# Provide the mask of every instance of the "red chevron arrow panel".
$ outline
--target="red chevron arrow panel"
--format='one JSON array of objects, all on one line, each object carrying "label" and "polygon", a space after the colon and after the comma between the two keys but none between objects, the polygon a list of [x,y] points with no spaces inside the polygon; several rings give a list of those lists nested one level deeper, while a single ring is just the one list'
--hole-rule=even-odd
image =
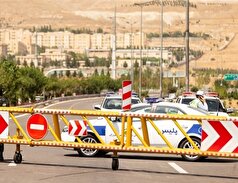
[{"label": "red chevron arrow panel", "polygon": [[86,121],[76,120],[70,120],[69,122],[68,131],[69,135],[76,136],[87,136],[87,125]]},{"label": "red chevron arrow panel", "polygon": [[8,125],[9,117],[9,113],[7,112],[0,112],[0,138],[7,138],[8,134],[8,129],[9,123]]},{"label": "red chevron arrow panel", "polygon": [[229,152],[238,153],[238,122],[228,121],[213,121],[209,120],[211,121],[203,121],[202,126],[202,140],[201,149],[206,151],[225,152]]}]

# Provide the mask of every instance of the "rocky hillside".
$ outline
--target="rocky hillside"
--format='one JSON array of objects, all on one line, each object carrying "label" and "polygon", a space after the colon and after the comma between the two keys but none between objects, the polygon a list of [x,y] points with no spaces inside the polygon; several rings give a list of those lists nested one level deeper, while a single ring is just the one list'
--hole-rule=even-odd
[{"label": "rocky hillside", "polygon": [[[51,25],[52,28],[61,28],[68,27],[73,29],[85,27],[94,30],[100,27],[105,31],[112,32],[112,18],[114,14],[114,2],[117,2],[117,31],[130,31],[129,22],[133,23],[133,31],[140,30],[140,17],[141,9],[137,6],[131,6],[135,3],[146,2],[150,0],[29,0],[0,0],[0,28],[31,28],[35,26]],[[198,67],[209,67],[238,68],[236,62],[236,58],[238,58],[238,39],[237,35],[238,27],[238,13],[237,15],[238,4],[238,0],[190,0],[190,2],[195,4],[196,8],[190,8],[190,32],[197,33],[195,32],[207,33],[213,37],[205,42],[195,43],[191,39],[191,48],[204,50],[205,55],[197,61],[191,64],[191,66]],[[180,31],[184,32],[186,27],[185,16],[185,7],[170,6],[166,5],[164,8],[164,17],[163,22],[164,28],[164,32]],[[155,5],[143,7],[143,32],[155,32],[159,33],[160,29],[160,6]]]}]

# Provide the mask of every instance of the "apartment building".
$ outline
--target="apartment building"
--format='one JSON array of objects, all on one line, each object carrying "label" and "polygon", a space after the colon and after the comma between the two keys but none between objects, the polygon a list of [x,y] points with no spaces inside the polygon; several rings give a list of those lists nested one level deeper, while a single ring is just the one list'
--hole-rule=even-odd
[{"label": "apartment building", "polygon": [[[31,45],[38,45],[39,47],[54,48],[61,48],[62,50],[73,49],[79,50],[94,49],[111,49],[113,44],[112,39],[112,34],[95,33],[91,35],[89,34],[75,34],[67,31],[61,32],[30,32],[29,30],[17,29],[19,30],[11,29],[0,29],[0,44],[5,44],[8,46],[8,50],[9,54],[18,54],[22,55],[27,54],[34,53],[35,46]],[[116,37],[117,43],[117,48],[127,48],[132,46],[135,47],[140,47],[140,33],[118,33]],[[143,32],[142,37],[142,44],[145,45],[145,35]]]},{"label": "apartment building", "polygon": [[5,44],[1,44],[0,47],[0,56],[2,56],[6,57],[7,55],[7,45]]},{"label": "apartment building", "polygon": [[[61,54],[65,51],[71,51],[83,53],[87,53],[90,58],[95,56],[102,57],[106,57],[110,56],[110,53],[114,43],[112,37],[114,36],[111,34],[98,33],[90,34],[75,34],[71,32],[67,31],[49,32],[31,32],[28,30],[18,29],[20,30],[8,29],[0,29],[0,45],[7,45],[7,49],[8,54],[14,54],[19,56],[18,59],[22,61],[25,55],[30,55],[24,59],[31,63],[34,59],[36,47],[44,47],[48,49],[55,49],[59,50],[59,53],[51,52],[40,54],[39,59],[43,62],[49,60],[61,60],[66,58],[66,55]],[[143,53],[142,57],[160,57],[160,51],[156,49],[145,50],[146,42],[146,37],[145,33],[135,32],[137,33],[116,33],[116,48],[117,46],[116,56],[122,58],[132,58],[130,57],[138,58],[140,57],[140,53],[139,49],[142,42]],[[170,56],[168,51],[164,50],[163,54],[163,58],[168,59]],[[133,54],[130,48],[133,48]],[[41,60],[40,56],[42,56]],[[51,53],[52,57],[50,55]]]}]

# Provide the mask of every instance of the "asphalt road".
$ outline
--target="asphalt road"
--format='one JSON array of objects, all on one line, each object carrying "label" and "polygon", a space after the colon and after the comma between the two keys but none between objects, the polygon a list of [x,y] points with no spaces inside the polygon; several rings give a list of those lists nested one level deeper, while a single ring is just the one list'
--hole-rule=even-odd
[{"label": "asphalt road", "polygon": [[[79,157],[75,151],[66,150],[61,148],[51,147],[37,147],[21,146],[23,160],[21,164],[15,164],[13,161],[13,157],[15,150],[15,145],[10,144],[6,144],[4,154],[4,162],[0,162],[0,182],[7,182],[12,183],[16,182],[21,183],[26,183],[45,182],[49,183],[54,182],[60,183],[71,182],[97,182],[108,183],[135,182],[140,183],[155,182],[172,183],[170,182],[199,183],[203,182],[214,183],[234,183],[238,182],[238,159],[209,158],[201,162],[188,162],[184,161],[178,156],[168,155],[146,154],[119,153],[119,170],[115,171],[111,170],[111,162],[112,164],[111,154],[102,157],[88,158]],[[49,106],[47,108],[60,109],[93,109],[93,104],[99,104],[102,99],[96,98],[89,99],[83,99],[75,101],[69,101]],[[21,115],[17,119],[22,122],[26,122],[29,116]],[[10,129],[10,133],[14,133],[14,129]]]}]

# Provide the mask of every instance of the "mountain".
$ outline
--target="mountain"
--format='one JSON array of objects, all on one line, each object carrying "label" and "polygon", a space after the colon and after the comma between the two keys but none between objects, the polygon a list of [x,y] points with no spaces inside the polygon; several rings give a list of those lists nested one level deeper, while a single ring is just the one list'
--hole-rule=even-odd
[{"label": "mountain", "polygon": [[[0,0],[0,28],[27,28],[38,27],[50,24],[53,29],[63,28],[67,27],[72,29],[83,28],[90,28],[92,31],[102,27],[104,31],[113,32],[113,19],[116,1],[117,23],[117,32],[126,32],[131,30],[130,23],[132,24],[133,31],[139,31],[141,27],[140,20],[141,12],[141,8],[137,6],[132,6],[136,3],[146,3],[146,0],[29,0]],[[236,58],[238,58],[238,40],[237,36],[238,26],[238,13],[237,15],[238,4],[238,0],[190,0],[190,3],[195,4],[197,7],[190,7],[190,32],[195,33],[208,34],[213,37],[205,42],[196,43],[191,40],[191,47],[195,49],[200,49],[205,51],[205,55],[196,62],[203,64],[191,64],[191,66],[200,67],[215,67],[236,68]],[[186,8],[179,6],[173,6],[166,4],[163,8],[163,24],[164,32],[186,31]],[[142,10],[143,20],[142,28],[144,32],[160,32],[161,7],[154,2],[154,5],[144,6]],[[166,3],[170,0],[162,0]]]}]

